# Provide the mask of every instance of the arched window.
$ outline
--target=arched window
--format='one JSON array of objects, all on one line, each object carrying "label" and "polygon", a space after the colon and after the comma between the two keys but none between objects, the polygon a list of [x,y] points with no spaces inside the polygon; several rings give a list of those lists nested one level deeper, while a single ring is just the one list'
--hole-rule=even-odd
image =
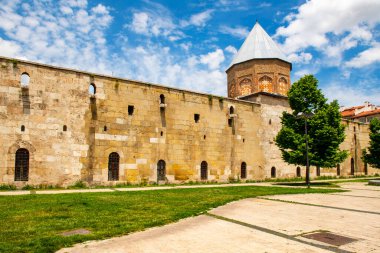
[{"label": "arched window", "polygon": [[277,168],[273,167],[271,169],[271,178],[275,178],[276,176],[276,169]]},{"label": "arched window", "polygon": [[67,126],[65,125],[64,124],[63,129],[64,132],[67,131]]},{"label": "arched window", "polygon": [[274,91],[273,90],[273,86],[272,82],[273,83],[271,78],[267,76],[264,76],[259,79],[259,91],[270,92]]},{"label": "arched window", "polygon": [[29,85],[30,81],[30,77],[28,73],[24,72],[25,73],[22,73],[20,82],[21,86],[27,87]]},{"label": "arched window", "polygon": [[96,87],[94,83],[91,83],[89,86],[89,94],[91,95],[95,95],[96,93]]},{"label": "arched window", "polygon": [[157,180],[160,181],[165,181],[166,179],[166,164],[164,160],[159,160],[157,164]]},{"label": "arched window", "polygon": [[337,168],[336,166],[337,170],[337,176],[340,176],[340,164],[337,164]]},{"label": "arched window", "polygon": [[319,164],[316,168],[316,176],[320,176],[320,167]]},{"label": "arched window", "polygon": [[21,131],[24,132],[25,132],[25,126],[23,125],[21,125]]},{"label": "arched window", "polygon": [[108,166],[108,180],[111,181],[118,181],[119,179],[119,165],[120,157],[118,153],[114,152],[113,152],[109,155]]},{"label": "arched window", "polygon": [[278,82],[278,92],[281,94],[286,95],[287,93],[288,87],[287,80],[283,77],[281,77]]},{"label": "arched window", "polygon": [[16,151],[15,160],[15,181],[28,181],[29,167],[29,152],[27,149],[21,148]]},{"label": "arched window", "polygon": [[160,104],[165,104],[165,97],[162,93],[160,96]]},{"label": "arched window", "polygon": [[246,162],[242,162],[241,167],[241,179],[245,179],[247,176],[247,166]]},{"label": "arched window", "polygon": [[355,171],[355,169],[354,158],[351,158],[351,175],[354,175]]},{"label": "arched window", "polygon": [[301,177],[301,168],[298,166],[296,169],[296,173],[297,177]]},{"label": "arched window", "polygon": [[230,106],[229,111],[230,114],[234,114],[234,107],[232,106]]},{"label": "arched window", "polygon": [[252,83],[250,79],[246,78],[244,78],[240,83],[241,96],[242,95],[247,95],[252,93]]},{"label": "arched window", "polygon": [[201,180],[207,180],[208,178],[208,165],[206,161],[202,161],[201,166]]}]

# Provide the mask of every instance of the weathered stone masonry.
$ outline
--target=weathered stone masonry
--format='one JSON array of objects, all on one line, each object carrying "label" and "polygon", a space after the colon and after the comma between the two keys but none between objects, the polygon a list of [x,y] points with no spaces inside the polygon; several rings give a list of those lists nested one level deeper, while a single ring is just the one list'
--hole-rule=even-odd
[{"label": "weathered stone masonry", "polygon": [[[99,75],[23,61],[0,58],[0,183],[21,185],[28,184],[51,184],[68,185],[80,180],[95,184],[104,184],[120,182],[158,181],[157,165],[160,160],[164,161],[164,179],[173,182],[201,180],[201,164],[203,160],[208,164],[205,171],[207,180],[226,181],[232,178],[241,178],[243,161],[246,165],[246,179],[261,179],[270,177],[272,167],[276,167],[276,177],[291,177],[296,175],[296,167],[282,162],[280,153],[273,140],[280,127],[279,115],[285,110],[289,110],[285,97],[262,93],[246,98],[248,101],[220,97],[129,80]],[[360,150],[368,144],[368,126],[351,123],[347,129],[347,138],[342,147],[349,150],[355,160],[355,174],[364,173],[364,166],[358,158]],[[27,181],[15,181],[15,162],[16,152],[21,148],[29,151],[29,171]],[[118,180],[109,180],[109,155],[114,152],[119,156]],[[341,175],[351,174],[351,157],[339,167]],[[19,84],[22,73],[27,73],[30,78],[29,86],[24,87]],[[89,95],[88,90],[92,82],[96,88],[96,95]],[[322,174],[336,174],[336,169],[322,169]],[[163,94],[165,102],[159,105]],[[369,175],[375,171],[368,167]]]}]

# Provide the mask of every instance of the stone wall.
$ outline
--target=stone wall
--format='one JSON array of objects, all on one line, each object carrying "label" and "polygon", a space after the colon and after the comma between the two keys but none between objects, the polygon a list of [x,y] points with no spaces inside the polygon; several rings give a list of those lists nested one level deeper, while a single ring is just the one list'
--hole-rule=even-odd
[{"label": "stone wall", "polygon": [[[296,166],[287,164],[282,161],[280,152],[273,141],[280,128],[280,116],[284,110],[289,110],[286,97],[277,95],[257,94],[247,101],[220,97],[162,86],[22,61],[0,58],[0,183],[22,185],[28,184],[69,185],[81,180],[94,184],[111,184],[127,182],[133,183],[157,181],[157,162],[164,159],[166,166],[166,182],[197,181],[201,179],[201,162],[206,161],[208,165],[207,180],[225,181],[241,178],[241,166],[244,161],[247,165],[247,179],[262,179],[271,177],[271,168],[276,167],[276,177],[294,177],[296,173]],[[341,147],[350,151],[351,156],[355,157],[355,174],[364,173],[364,166],[359,158],[361,150],[368,144],[368,126],[350,123],[346,129],[347,137]],[[15,152],[22,147],[29,151],[29,181],[15,181]],[[119,156],[119,181],[108,181],[109,154],[116,152]],[[20,87],[20,76],[25,72],[31,77],[28,87]],[[350,157],[341,166],[341,175],[349,175]],[[322,169],[321,175],[335,175],[337,169]],[[96,93],[93,97],[87,90],[92,82],[96,87]],[[160,106],[160,94],[165,97],[164,105]],[[368,167],[368,174],[375,173],[374,169]],[[199,114],[199,121],[195,121],[195,114]],[[303,176],[305,168],[301,168]],[[315,175],[314,167],[311,174]]]},{"label": "stone wall", "polygon": [[[233,177],[240,178],[240,166],[243,161],[247,163],[247,179],[262,178],[263,174],[260,169],[264,167],[263,152],[259,144],[260,105],[256,103],[241,101],[132,81],[26,62],[1,59],[0,92],[0,182],[21,184],[52,184],[67,185],[79,180],[83,180],[93,183],[116,183],[108,181],[108,155],[116,151],[120,157],[120,173],[119,182],[157,181],[157,162],[163,159],[166,163],[166,179],[171,182],[200,179],[200,165],[203,160],[208,162],[208,180],[225,181]],[[14,182],[15,152],[20,148],[26,148],[30,153],[29,181],[25,182]],[[29,73],[30,81],[28,88],[21,88],[20,77],[23,72]],[[96,95],[92,98],[88,92],[90,82],[96,84]],[[162,110],[159,103],[161,93],[165,96],[166,109]],[[128,106],[134,106],[133,114],[129,115]],[[234,106],[234,116],[230,117],[230,106]],[[194,114],[199,114],[200,118],[197,124],[194,119]],[[231,117],[234,121],[230,127],[228,121]],[[21,125],[25,125],[25,132],[21,131]],[[65,124],[67,131],[62,131]]]}]

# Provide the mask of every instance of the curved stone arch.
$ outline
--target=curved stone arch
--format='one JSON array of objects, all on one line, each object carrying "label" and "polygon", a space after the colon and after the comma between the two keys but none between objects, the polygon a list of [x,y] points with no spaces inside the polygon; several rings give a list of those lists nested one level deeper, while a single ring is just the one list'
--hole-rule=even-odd
[{"label": "curved stone arch", "polygon": [[248,78],[243,78],[245,79],[241,80],[239,84],[240,88],[240,94],[243,95],[247,95],[252,93],[252,80]]},{"label": "curved stone arch", "polygon": [[21,149],[25,149],[28,150],[29,154],[29,179],[32,175],[33,178],[33,174],[30,172],[33,172],[35,158],[34,160],[34,154],[36,150],[36,148],[30,143],[26,141],[23,141],[19,140],[13,144],[8,148],[7,157],[7,170],[6,174],[11,178],[15,177],[14,176],[15,170],[15,158],[17,150]]},{"label": "curved stone arch", "polygon": [[259,78],[259,91],[268,92],[273,92],[273,79],[270,77],[266,75],[265,75]]},{"label": "curved stone arch", "polygon": [[286,78],[284,77],[280,77],[278,80],[278,86],[277,84],[278,89],[278,93],[285,95],[287,94],[288,88],[288,82]]}]

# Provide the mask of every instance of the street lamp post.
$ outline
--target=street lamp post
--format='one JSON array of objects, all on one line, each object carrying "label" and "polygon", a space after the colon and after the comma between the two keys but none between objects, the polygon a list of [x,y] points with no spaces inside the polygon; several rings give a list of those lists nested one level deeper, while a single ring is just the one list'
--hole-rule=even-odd
[{"label": "street lamp post", "polygon": [[307,123],[307,119],[311,118],[314,114],[312,113],[307,113],[299,112],[297,115],[298,118],[303,118],[305,122],[305,133],[306,151],[306,183],[308,188],[310,188],[310,169],[309,162],[308,149],[309,151],[308,142],[308,134]]}]

